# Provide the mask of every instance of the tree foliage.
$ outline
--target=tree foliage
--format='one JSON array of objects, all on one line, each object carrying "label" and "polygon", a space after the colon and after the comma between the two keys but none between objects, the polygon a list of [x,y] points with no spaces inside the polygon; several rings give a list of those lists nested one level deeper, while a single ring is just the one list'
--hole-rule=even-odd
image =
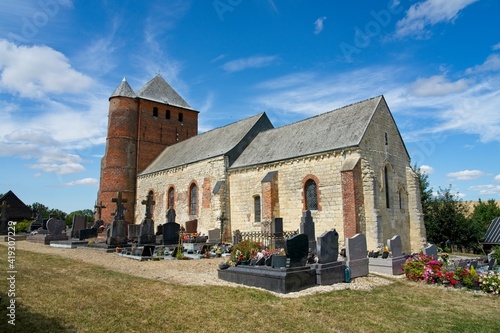
[{"label": "tree foliage", "polygon": [[480,232],[483,237],[487,230],[487,229],[494,218],[500,217],[500,208],[497,204],[495,200],[491,199],[484,203],[480,198],[478,202],[474,207],[473,211],[470,217],[471,221],[478,226]]},{"label": "tree foliage", "polygon": [[481,236],[480,230],[477,224],[473,223],[467,216],[467,208],[458,196],[452,193],[450,187],[444,189],[440,188],[437,193],[437,196],[433,198],[430,202],[425,220],[426,224],[427,236],[429,242],[441,245],[448,241],[457,248],[462,251],[471,250],[478,250],[479,246],[478,242]]}]

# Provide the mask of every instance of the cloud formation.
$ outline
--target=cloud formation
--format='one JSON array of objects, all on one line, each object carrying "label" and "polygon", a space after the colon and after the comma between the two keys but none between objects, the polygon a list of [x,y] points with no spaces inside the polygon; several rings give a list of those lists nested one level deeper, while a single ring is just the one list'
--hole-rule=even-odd
[{"label": "cloud formation", "polygon": [[92,84],[92,79],[74,69],[70,64],[68,59],[61,53],[47,46],[19,46],[6,40],[0,39],[0,90],[16,93],[25,98],[41,98],[50,93],[57,94],[76,93],[88,88]]},{"label": "cloud formation", "polygon": [[251,56],[253,57],[242,58],[234,60],[227,62],[222,66],[225,71],[230,72],[236,72],[245,70],[251,68],[258,68],[265,67],[270,65],[277,60],[278,56]]},{"label": "cloud formation", "polygon": [[324,27],[323,23],[326,19],[328,17],[324,16],[319,18],[314,22],[315,27],[314,32],[314,34],[320,34]]},{"label": "cloud formation", "polygon": [[407,12],[405,17],[396,23],[396,37],[403,38],[401,37],[413,36],[417,38],[428,38],[430,33],[426,28],[440,23],[453,23],[458,16],[460,11],[478,0],[456,0],[452,1],[446,0],[425,0],[412,5]]},{"label": "cloud formation", "polygon": [[410,88],[410,91],[414,94],[418,96],[435,96],[448,95],[448,94],[465,90],[468,86],[467,80],[463,79],[458,80],[454,82],[448,81],[444,75],[437,75],[427,78],[422,78],[415,81]]},{"label": "cloud formation", "polygon": [[64,183],[65,186],[71,186],[69,187],[76,186],[81,186],[98,187],[99,183],[99,180],[94,178],[85,178],[81,179]]},{"label": "cloud formation", "polygon": [[449,177],[458,180],[462,180],[466,181],[471,180],[475,180],[480,178],[484,176],[483,172],[479,170],[465,170],[456,172],[448,173],[447,176]]}]

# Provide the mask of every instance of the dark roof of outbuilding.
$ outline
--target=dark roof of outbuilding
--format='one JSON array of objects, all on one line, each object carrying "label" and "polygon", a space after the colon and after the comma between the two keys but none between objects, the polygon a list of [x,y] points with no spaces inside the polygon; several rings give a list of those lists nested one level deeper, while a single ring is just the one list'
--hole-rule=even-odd
[{"label": "dark roof of outbuilding", "polygon": [[497,217],[492,221],[485,234],[483,241],[483,243],[488,244],[500,244],[500,217]]},{"label": "dark roof of outbuilding", "polygon": [[272,162],[350,147],[359,145],[376,109],[382,101],[385,103],[383,96],[378,96],[328,112],[294,123],[260,133],[233,164],[230,168],[236,168]]},{"label": "dark roof of outbuilding", "polygon": [[223,155],[228,155],[230,165],[259,132],[267,130],[273,127],[266,114],[262,113],[255,116],[250,117],[225,126],[214,129],[175,144],[166,148],[140,175],[144,175],[181,166],[188,164]]},{"label": "dark roof of outbuilding", "polygon": [[4,201],[7,205],[6,210],[6,215],[8,220],[18,221],[32,218],[32,212],[30,208],[22,201],[10,190],[0,198],[0,203],[1,205]]},{"label": "dark roof of outbuilding", "polygon": [[192,109],[190,105],[164,80],[162,76],[158,74],[158,75],[145,84],[137,93],[137,97],[170,105],[177,106],[188,109]]}]

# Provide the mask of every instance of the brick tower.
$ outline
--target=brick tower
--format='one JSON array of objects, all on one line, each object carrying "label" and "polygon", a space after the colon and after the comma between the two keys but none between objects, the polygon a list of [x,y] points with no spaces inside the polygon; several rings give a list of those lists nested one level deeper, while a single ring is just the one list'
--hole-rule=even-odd
[{"label": "brick tower", "polygon": [[121,83],[109,98],[108,129],[105,154],[101,161],[100,186],[97,201],[105,206],[102,210],[102,219],[105,223],[109,223],[113,220],[113,216],[116,206],[111,200],[116,197],[117,192],[122,192],[122,198],[128,200],[125,204],[125,221],[129,224],[135,223],[134,218],[136,187],[136,176],[146,168],[166,147],[196,135],[198,131],[198,111],[194,110],[161,76],[157,75],[140,89],[136,94],[124,78]]}]

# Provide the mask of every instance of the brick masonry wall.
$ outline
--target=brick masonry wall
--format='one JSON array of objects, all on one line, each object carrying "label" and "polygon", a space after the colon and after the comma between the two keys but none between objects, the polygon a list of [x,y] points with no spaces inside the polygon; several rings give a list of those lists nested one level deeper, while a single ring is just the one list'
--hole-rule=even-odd
[{"label": "brick masonry wall", "polygon": [[[110,99],[106,152],[101,163],[101,177],[98,198],[106,207],[102,212],[102,218],[107,224],[113,220],[111,216],[117,205],[110,203],[110,198],[115,197],[117,192],[127,193],[129,200],[125,217],[126,223],[135,223],[135,208],[136,182],[137,174],[141,172],[168,146],[191,137],[197,135],[198,117],[198,112],[147,100],[123,97],[114,97]],[[157,108],[158,115],[154,117],[153,108]],[[170,118],[165,117],[168,109]],[[182,122],[179,118],[179,113],[182,113]]]}]

